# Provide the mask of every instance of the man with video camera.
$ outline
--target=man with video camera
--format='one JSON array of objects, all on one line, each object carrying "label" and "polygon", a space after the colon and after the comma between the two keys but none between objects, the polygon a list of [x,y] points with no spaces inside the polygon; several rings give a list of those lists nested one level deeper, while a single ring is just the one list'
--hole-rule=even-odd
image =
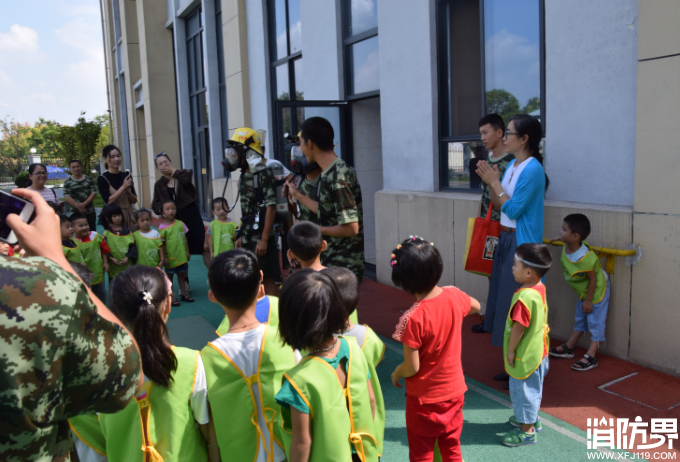
[{"label": "man with video camera", "polygon": [[360,282],[364,272],[363,204],[360,185],[353,169],[333,152],[334,131],[329,121],[321,117],[313,117],[306,120],[301,126],[300,139],[300,147],[308,162],[317,164],[322,172],[313,198],[301,193],[293,183],[287,182],[289,196],[316,215],[319,225],[328,245],[327,249],[321,253],[321,261],[324,266],[348,267],[356,276]]}]

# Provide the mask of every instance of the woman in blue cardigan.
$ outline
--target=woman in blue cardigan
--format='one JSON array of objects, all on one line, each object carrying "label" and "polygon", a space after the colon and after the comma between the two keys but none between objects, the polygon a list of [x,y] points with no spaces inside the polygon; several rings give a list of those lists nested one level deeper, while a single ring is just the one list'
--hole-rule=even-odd
[{"label": "woman in blue cardigan", "polygon": [[[492,168],[485,162],[478,162],[477,172],[485,183],[489,184],[493,206],[501,211],[501,234],[494,258],[484,324],[484,330],[492,332],[492,345],[503,347],[504,329],[512,298],[519,285],[513,277],[512,270],[516,246],[526,243],[541,243],[543,234],[544,212],[544,195],[549,183],[543,168],[543,158],[539,150],[539,146],[542,135],[542,126],[538,119],[525,113],[513,116],[508,125],[504,140],[506,151],[515,155],[515,160],[511,161],[501,179],[497,168]],[[500,375],[496,379],[508,380]]]}]

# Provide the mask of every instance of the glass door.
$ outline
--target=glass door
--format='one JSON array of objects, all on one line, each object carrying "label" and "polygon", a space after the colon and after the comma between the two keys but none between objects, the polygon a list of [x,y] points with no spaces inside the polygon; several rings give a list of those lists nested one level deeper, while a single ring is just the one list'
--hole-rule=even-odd
[{"label": "glass door", "polygon": [[347,127],[351,126],[348,120],[347,102],[343,101],[275,101],[275,122],[276,126],[274,144],[276,158],[290,169],[291,153],[292,144],[289,137],[296,137],[303,122],[308,118],[318,116],[327,119],[333,127],[335,135],[335,153],[351,166],[353,162],[352,150],[349,142],[350,138]]}]

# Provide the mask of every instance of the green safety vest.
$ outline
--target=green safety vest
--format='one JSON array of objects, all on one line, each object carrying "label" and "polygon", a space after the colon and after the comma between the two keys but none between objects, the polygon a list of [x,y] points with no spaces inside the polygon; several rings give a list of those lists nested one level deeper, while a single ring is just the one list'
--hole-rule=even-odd
[{"label": "green safety vest", "polygon": [[[533,288],[524,288],[515,293],[510,306],[513,307],[520,299],[530,311],[530,324],[525,330],[515,352],[514,367],[510,367],[504,358],[506,372],[514,378],[522,380],[530,376],[541,364],[546,346],[549,342],[548,334],[549,330],[548,322],[548,306],[538,291]],[[512,311],[511,307],[506,320],[503,353],[506,359],[512,328],[515,322],[511,319]]]},{"label": "green safety vest", "polygon": [[213,250],[213,256],[215,257],[221,253],[235,248],[234,243],[235,232],[239,225],[234,221],[224,223],[216,219],[210,223],[210,227]]},{"label": "green safety vest", "polygon": [[148,238],[141,235],[140,231],[135,231],[133,234],[138,253],[138,257],[135,264],[142,266],[157,267],[160,265],[160,252],[159,250],[163,244],[161,237],[155,238]]},{"label": "green safety vest", "polygon": [[[107,243],[111,251],[110,256],[121,262],[126,257],[130,247],[130,246],[136,242],[132,233],[122,236],[120,236],[107,230],[103,233]],[[116,276],[132,266],[132,262],[128,261],[126,265],[119,266],[109,261],[109,269],[108,273],[110,279],[115,278]]]},{"label": "green safety vest", "polygon": [[[295,366],[294,351],[289,347],[283,345],[277,337],[277,328],[267,325],[262,341],[257,372],[247,378],[232,359],[210,342],[201,352],[205,367],[208,390],[208,396],[212,409],[221,409],[225,412],[214,412],[213,417],[218,443],[223,460],[253,461],[257,459],[260,441],[263,441],[268,461],[273,461],[274,443],[283,448],[280,431],[275,422],[281,410],[274,398],[281,387],[284,372]],[[259,424],[259,417],[252,384],[256,384],[263,415],[271,437],[270,441],[264,441]]]},{"label": "green safety vest", "polygon": [[[267,324],[273,327],[278,327],[279,323],[279,301],[278,297],[266,295],[264,296],[269,298],[270,306],[269,315],[268,319]],[[230,327],[230,323],[228,318],[226,315],[216,330],[217,335],[221,337],[227,333]]]},{"label": "green safety vest", "polygon": [[70,427],[77,437],[85,444],[101,455],[106,456],[106,441],[100,425],[98,415],[94,414],[86,414],[68,419]]},{"label": "green safety vest", "polygon": [[606,291],[606,280],[600,265],[599,259],[595,253],[591,250],[589,245],[585,244],[589,248],[589,252],[576,262],[571,262],[566,255],[566,246],[563,246],[561,257],[561,262],[563,269],[563,274],[567,283],[576,291],[581,300],[585,300],[589,283],[589,279],[585,272],[590,271],[594,271],[596,276],[596,287],[592,302],[594,304],[602,301]]},{"label": "green safety vest", "polygon": [[170,269],[187,263],[187,247],[183,221],[175,220],[174,224],[169,227],[158,231],[165,240],[166,259],[168,260],[168,265],[165,269]]},{"label": "green safety vest", "polygon": [[88,268],[94,275],[91,285],[95,285],[104,282],[104,271],[103,262],[100,245],[103,240],[103,237],[97,233],[94,239],[88,242],[78,242],[79,248],[81,249],[83,257]]},{"label": "green safety vest", "polygon": [[114,414],[100,414],[100,424],[106,440],[112,442],[106,446],[106,454],[110,462],[144,462],[148,460],[153,462],[192,461],[204,462],[208,460],[207,444],[196,424],[190,404],[200,352],[180,347],[173,347],[178,363],[170,388],[163,387],[152,382],[145,382],[146,394],[141,397],[135,397],[126,408]]},{"label": "green safety vest", "polygon": [[82,249],[79,248],[78,244],[75,240],[71,239],[69,240],[77,246],[72,248],[62,245],[62,249],[65,256],[68,261],[75,263],[86,264],[83,256]]},{"label": "green safety vest", "polygon": [[[334,369],[323,359],[313,356],[307,356],[296,366],[283,375],[302,397],[310,410],[312,441],[309,461],[346,462],[352,461],[352,453],[349,442],[353,445],[359,458],[364,462],[377,462],[381,451],[378,447],[376,427],[379,423],[373,421],[367,385],[369,366],[355,339],[351,337],[340,336],[348,342],[350,352],[347,368],[347,388],[343,388]],[[287,455],[290,456],[290,449],[292,441],[292,424],[288,413],[282,413],[281,428]]]},{"label": "green safety vest", "polygon": [[385,409],[384,400],[378,375],[375,369],[383,358],[386,348],[384,344],[373,330],[369,326],[365,325],[367,329],[361,348],[368,363],[371,376],[370,380],[374,392],[376,403],[375,420],[374,418],[375,428],[375,437],[379,444],[378,453],[382,457],[383,448],[385,421]]}]

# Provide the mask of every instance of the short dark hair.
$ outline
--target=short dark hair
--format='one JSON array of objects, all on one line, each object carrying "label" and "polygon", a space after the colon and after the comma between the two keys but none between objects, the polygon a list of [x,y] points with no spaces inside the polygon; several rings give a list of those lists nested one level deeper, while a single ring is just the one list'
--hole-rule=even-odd
[{"label": "short dark hair", "polygon": [[83,219],[87,220],[87,217],[83,214],[79,212],[75,212],[70,215],[70,218],[73,223],[74,222],[77,220]]},{"label": "short dark hair", "polygon": [[500,115],[495,113],[491,113],[486,115],[480,119],[479,124],[480,129],[483,125],[489,124],[495,130],[501,130],[505,133],[505,124],[503,119]]},{"label": "short dark hair", "polygon": [[80,278],[86,286],[90,287],[92,281],[94,277],[94,274],[85,264],[72,262],[68,261],[71,267]]},{"label": "short dark hair", "polygon": [[309,269],[302,269],[289,276],[283,285],[279,305],[279,333],[284,343],[298,350],[305,349],[311,350],[315,348],[334,334],[344,331],[347,325],[347,313],[338,289],[332,278],[327,274]]},{"label": "short dark hair", "polygon": [[302,123],[300,131],[301,133],[301,137],[306,140],[310,140],[316,144],[321,151],[329,151],[333,149],[334,145],[334,129],[327,119],[320,117],[312,117],[307,119]]},{"label": "short dark hair", "polygon": [[82,162],[80,160],[76,159],[71,159],[68,164],[69,166],[73,163],[77,163],[82,166]]},{"label": "short dark hair", "polygon": [[104,207],[100,213],[99,218],[99,223],[106,229],[110,228],[111,222],[111,218],[115,215],[119,215],[123,216],[123,212],[119,204],[113,202],[108,204]]},{"label": "short dark hair", "polygon": [[545,244],[533,243],[526,243],[516,247],[516,253],[518,257],[530,263],[543,266],[547,266],[549,268],[540,268],[520,262],[526,268],[528,268],[535,272],[541,278],[547,273],[552,262],[552,257],[548,248]]},{"label": "short dark hair", "polygon": [[393,257],[391,261],[392,269],[392,283],[411,294],[426,293],[430,291],[438,284],[443,272],[443,260],[437,248],[429,242],[416,236],[404,240],[392,253]]},{"label": "short dark hair", "polygon": [[228,204],[228,203],[224,197],[217,197],[212,200],[211,209],[212,210],[214,210],[216,205],[219,204],[222,206],[225,211],[230,212],[230,208]]},{"label": "short dark hair", "polygon": [[583,214],[571,214],[566,216],[563,221],[567,224],[571,232],[579,234],[581,241],[585,240],[589,235],[591,231],[591,227],[589,219]]},{"label": "short dark hair", "polygon": [[66,222],[72,222],[72,218],[66,215],[62,214],[59,215],[60,221],[60,225],[62,225]]},{"label": "short dark hair", "polygon": [[209,284],[214,296],[221,305],[229,309],[240,311],[247,309],[256,299],[262,281],[257,257],[252,252],[241,249],[233,249],[219,254],[212,262],[208,272]]},{"label": "short dark hair", "polygon": [[354,273],[350,270],[346,268],[336,267],[328,267],[320,271],[331,277],[331,279],[335,282],[345,306],[348,316],[354,313],[358,305],[360,296],[359,289],[359,283]]},{"label": "short dark hair", "polygon": [[142,208],[135,210],[133,216],[134,214],[135,221],[137,221],[138,220],[140,215],[147,213],[149,214],[150,218],[152,218],[151,210],[145,208]]},{"label": "short dark hair", "polygon": [[289,248],[296,258],[302,261],[312,261],[320,255],[323,242],[322,234],[320,228],[316,224],[306,221],[301,221],[292,226],[288,232],[287,237],[287,241]]}]

